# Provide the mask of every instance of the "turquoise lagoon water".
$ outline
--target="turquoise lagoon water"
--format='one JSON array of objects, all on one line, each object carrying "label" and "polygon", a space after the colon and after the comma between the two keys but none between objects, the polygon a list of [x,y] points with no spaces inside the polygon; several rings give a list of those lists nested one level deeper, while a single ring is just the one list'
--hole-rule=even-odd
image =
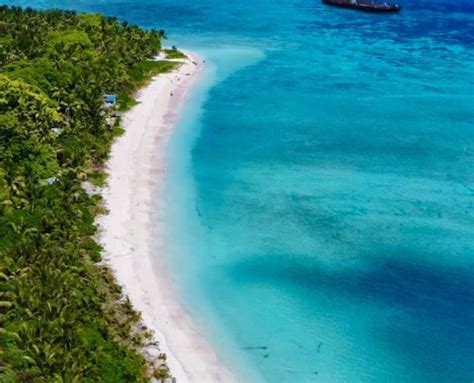
[{"label": "turquoise lagoon water", "polygon": [[304,382],[472,382],[474,378],[474,158],[474,6],[471,0],[400,0],[405,9],[398,15],[371,15],[325,7],[317,0],[190,1],[180,0],[139,0],[11,1],[7,2],[40,7],[53,6],[108,13],[148,27],[164,27],[169,33],[170,43],[199,51],[209,64],[185,111],[169,149],[169,169],[165,195],[167,205],[167,260],[186,307],[221,356],[242,381]]}]

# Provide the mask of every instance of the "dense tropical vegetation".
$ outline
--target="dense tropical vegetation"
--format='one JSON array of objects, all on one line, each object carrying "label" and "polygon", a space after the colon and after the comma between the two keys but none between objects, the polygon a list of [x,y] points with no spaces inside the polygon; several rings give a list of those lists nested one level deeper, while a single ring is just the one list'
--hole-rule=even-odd
[{"label": "dense tropical vegetation", "polygon": [[84,181],[103,182],[102,165],[106,159],[114,137],[121,132],[118,119],[113,124],[103,106],[105,93],[118,93],[119,108],[125,109],[133,104],[132,93],[154,74],[172,69],[174,63],[150,61],[160,50],[164,31],[146,31],[113,18],[58,10],[44,11],[3,6],[0,10],[0,382],[147,382],[151,376],[167,377],[166,365],[152,367],[139,352],[148,334],[140,325],[139,316],[123,296],[110,271],[101,262],[101,249],[94,239],[96,232],[94,216],[102,211],[100,197],[86,192],[83,187]]}]

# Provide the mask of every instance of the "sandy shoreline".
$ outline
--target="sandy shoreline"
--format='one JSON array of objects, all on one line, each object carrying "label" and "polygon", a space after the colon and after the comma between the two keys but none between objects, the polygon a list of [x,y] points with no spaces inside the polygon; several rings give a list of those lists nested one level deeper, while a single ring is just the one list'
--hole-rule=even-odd
[{"label": "sandy shoreline", "polygon": [[[159,350],[151,348],[145,351],[151,354],[166,353],[171,373],[179,382],[231,382],[235,380],[227,369],[221,365],[215,352],[195,328],[189,316],[184,312],[157,254],[156,246],[152,247],[152,235],[163,231],[152,227],[151,217],[153,206],[152,196],[162,189],[166,168],[166,147],[182,106],[204,63],[195,53],[186,52],[189,58],[175,71],[155,77],[151,83],[138,93],[139,104],[127,113],[122,122],[126,133],[114,143],[107,166],[109,174],[108,185],[102,191],[109,214],[98,218],[101,233],[100,240],[104,248],[104,258],[114,271],[118,282],[129,297],[135,309],[141,312],[144,324],[155,332],[155,337],[159,344]],[[153,237],[153,244],[162,244],[163,238]]]}]

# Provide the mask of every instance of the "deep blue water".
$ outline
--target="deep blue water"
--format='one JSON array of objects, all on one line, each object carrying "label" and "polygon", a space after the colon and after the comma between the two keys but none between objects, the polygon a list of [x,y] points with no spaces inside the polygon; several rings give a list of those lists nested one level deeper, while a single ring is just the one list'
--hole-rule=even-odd
[{"label": "deep blue water", "polygon": [[188,310],[227,363],[243,381],[294,382],[407,382],[434,383],[474,381],[474,4],[471,0],[399,0],[405,9],[397,15],[371,15],[325,7],[317,0],[267,0],[239,1],[141,0],[76,1],[40,0],[6,2],[41,7],[55,6],[108,13],[148,27],[164,27],[175,44],[196,50],[208,61],[205,78],[192,97],[170,147],[167,189],[167,258]]}]

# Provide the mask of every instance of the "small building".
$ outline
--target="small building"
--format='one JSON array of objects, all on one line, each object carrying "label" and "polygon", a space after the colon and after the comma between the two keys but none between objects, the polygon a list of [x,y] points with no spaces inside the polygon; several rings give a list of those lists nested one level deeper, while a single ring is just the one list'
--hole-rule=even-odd
[{"label": "small building", "polygon": [[56,183],[58,180],[58,178],[54,176],[52,177],[51,177],[45,180],[48,185],[52,185]]},{"label": "small building", "polygon": [[117,98],[116,95],[110,94],[108,94],[104,96],[104,104],[105,108],[110,108],[115,106],[117,102]]}]

